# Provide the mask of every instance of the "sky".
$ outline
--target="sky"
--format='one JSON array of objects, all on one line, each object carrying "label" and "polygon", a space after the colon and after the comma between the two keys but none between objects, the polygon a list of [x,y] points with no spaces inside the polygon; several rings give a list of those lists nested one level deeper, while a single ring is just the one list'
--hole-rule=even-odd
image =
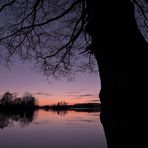
[{"label": "sky", "polygon": [[99,75],[97,74],[83,73],[79,73],[75,76],[75,80],[73,81],[59,80],[52,79],[47,80],[47,78],[40,73],[33,70],[32,65],[28,63],[21,63],[18,61],[12,65],[11,68],[9,68],[5,66],[0,64],[0,95],[4,94],[5,92],[10,91],[11,93],[15,93],[14,92],[18,94],[18,96],[22,96],[25,92],[29,92],[30,93],[38,99],[40,105],[46,105],[55,104],[60,101],[65,101],[69,104],[80,103],[84,103],[99,102],[99,100],[98,96],[100,88],[100,84]]},{"label": "sky", "polygon": [[[21,61],[16,61],[13,66],[12,65],[10,70],[7,66],[3,66],[0,62],[0,95],[3,95],[5,92],[10,91],[11,93],[15,93],[14,92],[18,94],[18,96],[22,96],[25,92],[29,92],[37,98],[40,104],[41,105],[50,104],[54,104],[60,101],[65,101],[70,104],[78,103],[93,102],[97,102],[99,101],[98,94],[99,94],[100,86],[99,74],[82,73],[78,73],[75,77],[75,81],[68,82],[65,80],[56,80],[50,79],[50,83],[45,76],[44,78],[41,73],[39,73],[34,70],[32,70],[32,64],[23,64],[19,62]],[[0,18],[0,24],[2,25],[10,21],[11,23],[11,14],[10,16],[6,13],[1,13]]]}]

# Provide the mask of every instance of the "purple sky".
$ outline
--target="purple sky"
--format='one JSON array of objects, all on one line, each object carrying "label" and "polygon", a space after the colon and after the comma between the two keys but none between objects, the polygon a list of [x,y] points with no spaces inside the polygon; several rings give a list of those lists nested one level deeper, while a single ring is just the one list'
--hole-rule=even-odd
[{"label": "purple sky", "polygon": [[[17,92],[21,97],[25,92],[29,92],[33,94],[39,100],[40,104],[51,104],[56,103],[59,101],[64,101],[64,100],[69,103],[93,102],[99,101],[98,96],[98,95],[100,88],[100,83],[98,74],[79,73],[75,78],[76,78],[76,80],[71,82],[67,82],[66,80],[60,81],[51,79],[50,81],[51,83],[48,82],[46,77],[43,77],[41,73],[37,73],[35,70],[31,70],[31,64],[22,64],[18,61],[16,61],[16,63],[9,69],[1,65],[0,66],[0,95],[1,95],[7,91],[13,92]],[[0,18],[1,22],[0,23],[2,25],[10,21],[11,23],[11,18],[12,16],[10,14],[8,15],[4,13],[1,13]]]},{"label": "purple sky", "polygon": [[1,65],[0,66],[0,92],[1,96],[4,92],[8,91],[13,92],[17,92],[21,97],[25,92],[29,92],[33,94],[38,99],[40,104],[51,104],[56,103],[59,101],[64,101],[64,100],[69,103],[93,102],[99,101],[98,96],[99,91],[100,87],[100,83],[98,74],[91,74],[85,73],[77,74],[76,79],[75,81],[69,82],[65,80],[59,81],[61,80],[55,80],[51,79],[49,84],[45,76],[44,78],[41,73],[38,73],[34,70],[30,70],[32,69],[30,64],[22,64],[19,62],[17,62],[9,69]]}]

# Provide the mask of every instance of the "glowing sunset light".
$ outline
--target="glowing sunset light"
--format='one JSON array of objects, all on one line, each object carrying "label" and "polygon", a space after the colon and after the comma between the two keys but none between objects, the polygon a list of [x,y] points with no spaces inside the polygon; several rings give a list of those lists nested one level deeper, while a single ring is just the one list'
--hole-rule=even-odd
[{"label": "glowing sunset light", "polygon": [[98,90],[100,89],[98,74],[79,73],[76,77],[76,80],[72,81],[60,80],[54,80],[51,78],[48,82],[46,78],[46,77],[41,76],[41,74],[36,72],[30,68],[32,66],[29,64],[22,64],[19,62],[15,63],[10,70],[3,66],[0,66],[0,95],[4,94],[7,91],[13,92],[17,92],[19,96],[22,96],[25,92],[29,92],[38,99],[40,105],[47,105],[56,104],[57,102],[64,101],[68,103],[68,104],[83,103],[95,102],[99,102],[98,94],[99,94]]},{"label": "glowing sunset light", "polygon": [[96,94],[96,98],[92,97],[87,97],[79,98],[79,96],[73,96],[69,97],[65,96],[56,96],[48,97],[42,98],[44,97],[36,96],[36,97],[38,100],[40,105],[48,105],[57,104],[58,102],[65,101],[67,103],[73,105],[71,104],[82,103],[87,103],[94,102],[98,103],[99,102],[99,98],[97,97],[98,95]]}]

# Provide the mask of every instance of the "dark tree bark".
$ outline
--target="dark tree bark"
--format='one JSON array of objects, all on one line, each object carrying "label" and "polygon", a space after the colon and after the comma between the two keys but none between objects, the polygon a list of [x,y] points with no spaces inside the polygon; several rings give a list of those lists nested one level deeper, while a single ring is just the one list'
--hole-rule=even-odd
[{"label": "dark tree bark", "polygon": [[142,146],[143,142],[140,143],[140,139],[144,135],[137,132],[142,131],[141,127],[144,127],[141,108],[143,107],[144,100],[147,96],[146,89],[147,81],[146,83],[147,73],[147,52],[148,46],[144,38],[141,33],[138,29],[135,18],[134,13],[134,6],[130,0],[118,1],[101,1],[95,0],[93,3],[87,0],[88,6],[88,14],[89,22],[86,27],[86,31],[91,35],[92,39],[91,49],[93,53],[94,53],[98,63],[101,82],[101,90],[99,95],[101,100],[102,110],[101,118],[104,128],[108,144],[108,148],[136,147],[140,148]]},{"label": "dark tree bark", "polygon": [[88,13],[89,22],[86,29],[91,36],[92,40],[91,50],[95,55],[99,66],[99,70],[101,79],[101,88],[100,97],[102,104],[103,109],[110,109],[114,110],[119,109],[124,109],[120,106],[129,106],[133,103],[139,100],[138,98],[144,96],[144,88],[143,88],[145,80],[146,68],[147,59],[146,56],[147,55],[146,50],[148,47],[146,42],[140,31],[138,29],[135,18],[134,13],[134,7],[130,0],[124,0],[121,4],[117,1],[113,2],[98,2],[97,0],[93,3],[88,0],[88,9],[89,15]]}]

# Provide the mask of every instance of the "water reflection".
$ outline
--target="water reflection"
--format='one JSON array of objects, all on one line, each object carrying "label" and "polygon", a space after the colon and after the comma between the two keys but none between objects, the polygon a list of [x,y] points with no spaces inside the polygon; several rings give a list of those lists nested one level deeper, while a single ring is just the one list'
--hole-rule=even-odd
[{"label": "water reflection", "polygon": [[99,110],[94,108],[95,109],[91,108],[93,109],[87,108],[78,108],[80,109],[76,108],[72,108],[74,109],[52,109],[50,110],[51,112],[61,116],[66,116],[64,115],[69,114],[67,113],[71,111],[80,112],[93,113],[97,112],[98,114]]},{"label": "water reflection", "polygon": [[[20,127],[22,127],[22,128],[27,126],[37,118],[38,114],[38,110],[16,110],[12,111],[0,110],[0,129],[3,129],[7,127],[13,127],[16,122],[19,123]],[[56,114],[60,116],[64,116],[68,114],[69,111],[67,110],[50,110],[50,111],[52,114]],[[81,112],[85,112],[89,113],[98,112],[98,111],[87,109],[74,109],[70,111]],[[81,121],[92,122],[90,119],[81,119]],[[50,112],[48,111],[45,110],[43,111]]]},{"label": "water reflection", "polygon": [[27,148],[33,148],[31,147],[39,148],[43,147],[46,148],[50,147],[55,148],[60,148],[58,147],[67,148],[106,148],[106,142],[104,132],[99,117],[100,113],[88,110],[80,111],[73,110],[69,110],[47,111],[41,109],[39,110],[33,110],[28,112],[22,111],[17,112],[13,111],[8,113],[0,111],[0,146],[3,148],[14,148],[18,147]]},{"label": "water reflection", "polygon": [[49,110],[54,114],[56,114],[60,116],[66,116],[64,115],[68,114],[68,110]]},{"label": "water reflection", "polygon": [[[50,147],[57,148],[61,147],[66,148],[107,148],[108,143],[108,148],[141,147],[141,142],[138,146],[139,137],[143,134],[138,135],[139,130],[141,130],[140,125],[141,119],[139,123],[136,116],[135,119],[133,115],[121,114],[116,114],[112,112],[101,112],[101,116],[99,111],[81,110],[53,110],[47,111],[40,109],[42,110],[35,110],[23,111],[25,110],[6,112],[0,110],[0,131],[1,129],[0,137],[0,141],[2,148],[7,148],[12,147],[10,148],[22,147],[21,143],[25,138],[26,142],[23,148],[31,148],[33,147],[38,148],[42,147],[46,148]],[[7,141],[11,141],[10,144],[4,141]],[[9,126],[11,128],[5,128]],[[100,120],[100,115],[101,117],[101,123]],[[106,142],[107,138],[107,143]]]},{"label": "water reflection", "polygon": [[38,111],[36,110],[15,110],[11,111],[1,110],[0,113],[0,129],[3,129],[7,127],[13,127],[16,122],[18,122],[20,125],[20,127],[25,127],[31,123],[32,121],[36,119]]}]

